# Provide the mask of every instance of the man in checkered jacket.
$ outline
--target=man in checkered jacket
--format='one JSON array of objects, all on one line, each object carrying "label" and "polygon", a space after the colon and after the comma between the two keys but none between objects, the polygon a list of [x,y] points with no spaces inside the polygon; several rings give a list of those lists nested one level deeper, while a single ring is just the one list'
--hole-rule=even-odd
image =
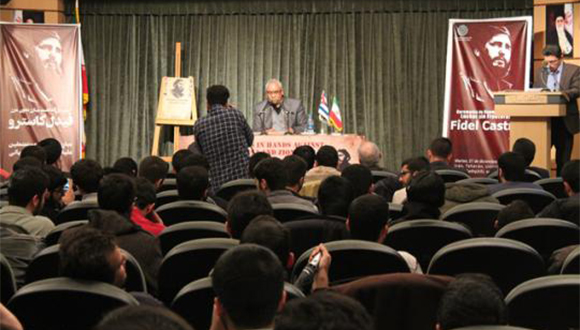
[{"label": "man in checkered jacket", "polygon": [[254,136],[242,113],[228,104],[229,92],[225,86],[215,84],[207,89],[208,114],[196,122],[193,128],[196,143],[210,164],[210,181],[211,189],[214,193],[223,184],[232,180],[248,177],[249,152],[248,148],[252,145]]}]

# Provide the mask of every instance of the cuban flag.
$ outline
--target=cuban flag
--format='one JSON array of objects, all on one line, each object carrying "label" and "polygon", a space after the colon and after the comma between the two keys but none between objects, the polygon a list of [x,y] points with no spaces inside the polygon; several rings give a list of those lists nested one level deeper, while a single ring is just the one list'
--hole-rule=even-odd
[{"label": "cuban flag", "polygon": [[333,100],[330,115],[330,124],[338,131],[342,131],[343,129],[343,125],[342,121],[337,97],[333,97]]},{"label": "cuban flag", "polygon": [[330,113],[328,106],[326,94],[324,91],[322,91],[320,104],[319,105],[318,110],[319,118],[321,122],[325,122],[327,124],[329,123],[329,119]]}]

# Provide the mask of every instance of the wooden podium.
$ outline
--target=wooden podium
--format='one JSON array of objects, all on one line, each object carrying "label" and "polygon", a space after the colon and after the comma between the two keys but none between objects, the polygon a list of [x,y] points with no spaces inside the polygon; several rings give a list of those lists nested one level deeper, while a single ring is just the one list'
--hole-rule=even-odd
[{"label": "wooden podium", "polygon": [[494,93],[495,109],[496,115],[510,116],[510,148],[517,139],[524,137],[533,141],[536,146],[536,153],[533,165],[551,170],[551,159],[550,155],[551,145],[551,117],[561,117],[566,115],[566,106],[568,102],[561,92],[539,92],[512,91],[508,92],[498,92]]}]

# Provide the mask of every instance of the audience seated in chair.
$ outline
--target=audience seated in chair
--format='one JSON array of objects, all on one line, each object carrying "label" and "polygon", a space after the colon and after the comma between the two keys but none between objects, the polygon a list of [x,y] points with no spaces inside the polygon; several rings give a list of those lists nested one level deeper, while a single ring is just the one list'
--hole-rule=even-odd
[{"label": "audience seated in chair", "polygon": [[369,330],[373,329],[372,319],[366,309],[357,301],[345,295],[336,292],[328,291],[318,291],[307,297],[302,299],[298,299],[288,302],[282,312],[277,315],[275,319],[274,330],[295,330],[314,329],[337,330]]},{"label": "audience seated in chair", "polygon": [[313,168],[315,163],[316,157],[316,152],[311,146],[305,145],[303,145],[298,147],[293,151],[293,155],[299,156],[301,158],[306,162],[307,166],[307,170],[309,170]]},{"label": "audience seated in chair", "polygon": [[284,289],[284,270],[278,258],[269,249],[253,244],[245,244],[232,248],[221,255],[217,262],[211,275],[213,286],[216,296],[214,304],[211,329],[249,329],[272,328],[275,315],[283,308],[286,300],[286,293]]},{"label": "audience seated in chair", "polygon": [[157,288],[157,273],[162,260],[162,256],[158,241],[155,237],[138,226],[130,220],[130,216],[135,196],[135,190],[132,180],[129,176],[122,174],[111,174],[103,178],[99,188],[98,195],[99,204],[102,210],[93,210],[89,212],[89,225],[92,227],[114,235],[117,239],[117,244],[122,248],[134,256],[141,266],[144,274],[149,292],[156,296]]},{"label": "audience seated in chair", "polygon": [[42,166],[46,164],[46,154],[45,150],[41,147],[37,145],[29,145],[22,149],[20,154],[20,158],[29,157],[33,157],[37,159],[41,162]]},{"label": "audience seated in chair", "polygon": [[443,179],[436,173],[428,171],[421,171],[414,176],[406,188],[407,192],[407,200],[403,205],[404,216],[400,220],[426,219],[438,219],[440,215],[440,207],[444,204],[445,198],[445,185]]},{"label": "audience seated in chair", "polygon": [[507,325],[507,309],[502,292],[495,284],[491,278],[482,274],[465,274],[457,276],[455,280],[450,283],[447,288],[441,299],[437,313],[437,319],[436,330],[447,330],[470,326],[489,325]]},{"label": "audience seated in chair", "polygon": [[497,219],[494,223],[495,229],[498,230],[502,228],[506,225],[513,222],[520,220],[534,218],[535,214],[534,213],[527,203],[521,200],[515,200],[509,204],[498,213]]},{"label": "audience seated in chair", "polygon": [[315,197],[303,196],[299,194],[304,182],[305,175],[308,169],[308,166],[306,162],[302,157],[295,155],[288,155],[283,160],[284,166],[288,174],[288,180],[285,188],[293,194],[296,197],[302,198],[315,204]]},{"label": "audience seated in chair", "polygon": [[564,183],[565,190],[569,197],[568,198],[558,199],[547,206],[536,216],[544,218],[555,218],[570,221],[580,226],[580,160],[572,160],[565,164],[561,172]]},{"label": "audience seated in chair", "polygon": [[95,328],[95,330],[194,330],[183,318],[170,310],[162,307],[144,306],[126,306],[112,311],[105,316]]},{"label": "audience seated in chair", "polygon": [[456,170],[464,172],[463,170],[454,167],[450,165],[453,157],[452,152],[453,148],[451,140],[443,137],[440,137],[433,140],[430,145],[426,152],[426,154],[430,164],[430,169],[434,171],[447,169],[452,170]]},{"label": "audience seated in chair", "polygon": [[[177,159],[174,165],[173,165],[176,176],[179,171],[184,168],[194,166],[202,167],[209,173],[210,167],[206,157],[201,154],[195,154],[190,151],[185,153],[185,157],[182,159]],[[217,196],[213,193],[208,190],[207,194],[206,201],[217,205],[223,209],[227,209],[227,200],[224,199]]]},{"label": "audience seated in chair", "polygon": [[265,193],[271,205],[283,203],[299,204],[310,208],[313,213],[317,213],[319,211],[312,202],[302,198],[294,196],[291,191],[287,190],[286,186],[288,182],[288,173],[283,161],[277,158],[272,158],[270,157],[259,162],[254,170],[254,177],[258,180],[258,189]]},{"label": "audience seated in chair", "polygon": [[[352,239],[368,241],[372,242],[383,243],[388,232],[389,206],[385,199],[376,195],[367,194],[356,198],[351,204],[349,208],[349,212],[346,224]],[[412,273],[423,273],[421,267],[414,256],[404,251],[397,251],[405,260]]]},{"label": "audience seated in chair", "polygon": [[22,286],[25,282],[25,273],[29,264],[33,259],[35,255],[45,247],[43,241],[40,237],[31,235],[25,232],[21,227],[10,225],[0,224],[0,251],[10,265],[12,269],[18,287]]},{"label": "audience seated in chair", "polygon": [[52,138],[47,138],[37,142],[37,146],[41,147],[45,151],[46,159],[46,164],[53,166],[58,168],[58,162],[61,156],[62,152],[62,146],[60,142],[56,139]]},{"label": "audience seated in chair", "polygon": [[499,201],[495,197],[491,196],[486,185],[474,183],[466,183],[454,182],[454,183],[445,183],[445,201],[444,205],[440,209],[442,215],[447,211],[456,206],[462,204],[474,202],[482,202],[495,203],[499,204]]},{"label": "audience seated in chair", "polygon": [[512,147],[512,152],[518,153],[522,155],[524,159],[526,168],[539,174],[541,178],[550,178],[550,172],[546,169],[538,167],[532,166],[531,165],[535,157],[536,147],[533,141],[526,138],[518,138],[514,143]]},{"label": "audience seated in chair", "polygon": [[322,180],[330,176],[340,176],[340,172],[337,168],[339,159],[337,150],[333,147],[328,145],[324,145],[316,152],[316,161],[314,166],[312,169],[308,170],[305,176],[304,185],[300,193],[302,195],[313,197],[317,195],[318,189]]},{"label": "audience seated in chair", "polygon": [[22,229],[21,232],[40,237],[45,237],[54,227],[53,222],[48,218],[38,215],[41,211],[43,207],[45,199],[48,193],[47,188],[49,184],[49,179],[45,173],[39,168],[33,167],[26,167],[16,171],[10,176],[10,184],[8,188],[8,195],[9,203],[0,210],[0,225],[5,225],[16,226]]},{"label": "audience seated in chair", "polygon": [[177,188],[180,200],[189,200],[207,202],[211,204],[216,205],[213,199],[208,196],[209,188],[209,173],[204,167],[198,166],[188,166],[181,169],[177,174]]},{"label": "audience seated in chair", "polygon": [[168,173],[169,164],[159,157],[155,156],[149,156],[140,161],[138,176],[143,177],[150,181],[155,187],[157,191],[161,186]]},{"label": "audience seated in chair", "polygon": [[233,239],[240,239],[244,230],[254,218],[260,215],[266,215],[273,216],[273,211],[271,205],[265,195],[258,191],[247,191],[237,194],[229,203],[227,212],[228,214],[228,219],[226,223],[226,228]]},{"label": "audience seated in chair", "polygon": [[187,149],[181,149],[174,153],[172,156],[171,164],[172,168],[172,172],[175,176],[184,166],[185,168],[184,161],[188,156],[195,154],[193,152]]},{"label": "audience seated in chair", "polygon": [[156,197],[157,199],[155,186],[146,179],[141,177],[135,179],[135,204],[132,208],[131,215],[130,217],[132,221],[146,231],[157,237],[165,228],[162,220],[155,211]]},{"label": "audience seated in chair", "polygon": [[44,165],[42,169],[49,179],[48,194],[41,212],[41,215],[48,217],[55,223],[58,214],[65,206],[63,199],[63,197],[66,193],[65,186],[68,182],[66,177],[62,171],[56,167],[51,165]]},{"label": "audience seated in chair", "polygon": [[[126,259],[116,242],[115,236],[87,226],[84,226],[71,229],[63,233],[60,240],[59,257],[60,261],[59,272],[61,276],[82,280],[98,281],[108,283],[120,288],[124,286],[127,277],[126,268]],[[132,295],[142,303],[157,305],[161,303],[144,293],[132,293]]]},{"label": "audience seated in chair", "polygon": [[99,187],[99,183],[104,174],[102,167],[97,161],[90,159],[81,159],[73,164],[70,171],[74,188],[81,196],[81,201],[93,202],[97,201],[97,192]]},{"label": "audience seated in chair", "polygon": [[350,181],[351,185],[353,189],[353,197],[356,198],[363,195],[372,193],[374,189],[373,181],[373,177],[370,169],[366,167],[359,164],[354,164],[346,167],[341,173],[341,177],[345,178]]},{"label": "audience seated in chair", "polygon": [[399,181],[402,186],[403,187],[396,191],[395,192],[392,198],[392,202],[398,204],[403,204],[407,199],[407,192],[406,188],[409,184],[414,176],[421,171],[430,170],[430,165],[428,160],[424,157],[416,157],[407,159],[402,162],[400,171],[399,176]]},{"label": "audience seated in chair", "polygon": [[130,157],[122,157],[118,159],[117,159],[113,165],[113,172],[116,173],[122,173],[134,178],[137,177],[138,171],[138,165],[135,160]]},{"label": "audience seated in chair", "polygon": [[521,154],[513,152],[505,152],[498,159],[498,163],[499,169],[498,174],[500,183],[487,186],[492,195],[497,192],[508,189],[517,188],[523,188],[542,189],[539,185],[528,182],[524,182],[524,178],[526,166],[524,158]]},{"label": "audience seated in chair", "polygon": [[359,159],[359,164],[367,168],[372,171],[386,171],[379,164],[382,158],[382,154],[376,144],[370,141],[363,141],[357,150]]},{"label": "audience seated in chair", "polygon": [[[268,248],[277,256],[285,270],[286,275],[291,271],[295,261],[295,255],[290,249],[290,231],[281,224],[281,223],[271,216],[265,215],[261,215],[252,220],[243,232],[240,240],[240,244],[253,243]],[[286,280],[288,276],[285,276]]]},{"label": "audience seated in chair", "polygon": [[318,194],[318,205],[322,218],[345,221],[348,215],[348,208],[353,199],[354,193],[351,184],[347,179],[337,176],[331,176],[322,181]]}]

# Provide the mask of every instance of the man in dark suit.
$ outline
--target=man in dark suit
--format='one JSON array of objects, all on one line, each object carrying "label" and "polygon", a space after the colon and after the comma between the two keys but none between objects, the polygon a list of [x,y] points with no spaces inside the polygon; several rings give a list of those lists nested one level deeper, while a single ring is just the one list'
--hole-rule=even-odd
[{"label": "man in dark suit", "polygon": [[562,61],[562,52],[558,46],[549,45],[544,48],[543,52],[544,60],[546,66],[536,72],[534,82],[534,87],[547,88],[554,91],[559,91],[563,92],[568,101],[566,115],[565,117],[554,117],[551,121],[551,140],[556,149],[557,176],[559,175],[565,163],[570,160],[573,144],[573,136],[580,131],[580,122],[578,108],[576,100],[580,94],[580,67]]},{"label": "man in dark suit", "polygon": [[259,103],[254,107],[253,116],[253,131],[267,133],[276,131],[292,133],[302,133],[306,129],[307,121],[306,113],[303,105],[300,100],[288,98],[284,97],[284,90],[281,82],[275,79],[270,79],[266,85],[266,100]]}]

